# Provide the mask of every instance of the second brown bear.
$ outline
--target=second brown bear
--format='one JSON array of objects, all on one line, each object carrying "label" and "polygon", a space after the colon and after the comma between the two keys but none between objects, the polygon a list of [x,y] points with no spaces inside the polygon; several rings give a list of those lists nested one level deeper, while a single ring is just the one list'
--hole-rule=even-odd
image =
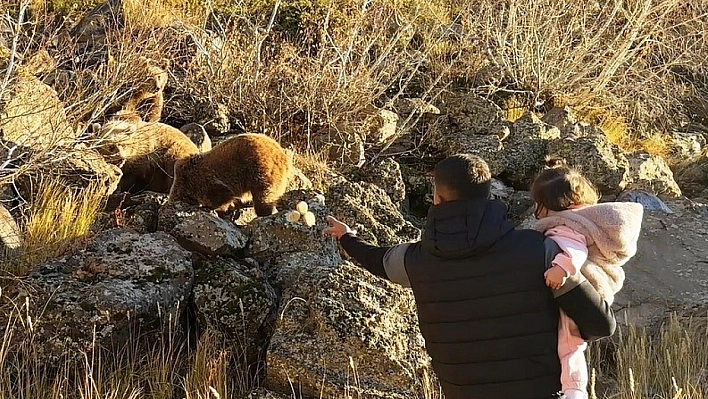
[{"label": "second brown bear", "polygon": [[174,182],[170,191],[169,201],[179,201],[194,205],[198,205],[222,213],[234,207],[239,207],[245,203],[250,193],[257,216],[267,216],[276,212],[275,203],[283,195],[292,172],[292,159],[276,140],[262,134],[240,134],[217,145],[209,152],[194,155],[176,162],[174,172]]}]

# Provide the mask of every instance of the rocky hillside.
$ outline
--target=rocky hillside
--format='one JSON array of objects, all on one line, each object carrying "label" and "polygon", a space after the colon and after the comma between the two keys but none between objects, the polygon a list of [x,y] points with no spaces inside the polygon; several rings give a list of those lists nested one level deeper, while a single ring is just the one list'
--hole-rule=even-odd
[{"label": "rocky hillside", "polygon": [[[649,45],[650,41],[675,44],[676,34],[693,50],[706,39],[691,30],[706,26],[706,6],[665,1],[615,5],[614,12],[590,5],[565,25],[575,28],[560,54],[543,53],[553,74],[524,63],[521,51],[552,47],[553,42],[527,43],[520,17],[540,6],[530,1],[526,9],[497,9],[479,0],[455,6],[439,1],[419,9],[376,0],[365,5],[298,2],[250,2],[240,10],[193,1],[184,6],[153,0],[138,7],[134,1],[114,0],[77,9],[60,2],[0,2],[0,68],[0,237],[4,256],[0,276],[0,325],[6,326],[0,351],[0,367],[17,370],[30,359],[40,359],[54,377],[63,362],[84,362],[84,355],[185,345],[183,352],[169,356],[192,359],[208,339],[219,342],[229,365],[223,379],[238,386],[230,391],[210,374],[198,397],[212,397],[208,387],[224,397],[327,397],[394,398],[439,397],[418,327],[411,292],[374,276],[352,264],[334,241],[322,235],[328,213],[346,222],[372,243],[389,245],[418,239],[431,199],[430,171],[437,160],[464,151],[487,159],[494,175],[493,195],[508,204],[508,217],[522,228],[533,222],[528,189],[545,156],[559,155],[584,172],[602,192],[604,201],[632,201],[644,204],[646,212],[638,254],[626,267],[628,280],[614,304],[621,323],[657,329],[672,311],[687,316],[705,313],[708,288],[708,147],[706,65],[700,51]],[[166,204],[167,193],[145,192],[131,195],[117,189],[126,169],[109,126],[127,115],[150,125],[181,129],[201,150],[243,131],[268,133],[294,152],[298,170],[275,215],[257,218],[250,207],[222,217],[184,204]],[[509,49],[482,24],[498,13],[515,48]],[[174,397],[188,396],[195,369],[170,370],[170,386],[186,381]],[[288,219],[287,212],[304,200],[316,218],[314,225]],[[0,390],[16,391],[22,372],[0,377]],[[621,364],[610,348],[601,362]],[[689,386],[704,379],[699,362]],[[476,7],[478,19],[463,17],[466,7]],[[540,24],[550,38],[560,27]],[[605,54],[609,36],[619,53]]]}]

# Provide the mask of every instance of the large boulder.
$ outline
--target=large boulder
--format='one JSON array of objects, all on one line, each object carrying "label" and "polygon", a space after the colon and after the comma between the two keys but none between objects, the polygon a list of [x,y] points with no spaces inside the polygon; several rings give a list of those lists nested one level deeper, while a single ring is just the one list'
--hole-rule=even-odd
[{"label": "large boulder", "polygon": [[675,174],[676,180],[685,195],[693,198],[702,197],[708,200],[708,149],[705,149],[701,155],[694,157],[683,162],[675,167]]},{"label": "large boulder", "polygon": [[0,263],[6,258],[10,258],[18,255],[22,248],[24,241],[23,234],[11,213],[0,203]]},{"label": "large boulder", "polygon": [[501,139],[496,135],[475,135],[462,132],[456,132],[439,137],[436,145],[443,150],[444,156],[451,156],[460,153],[466,153],[475,155],[481,157],[488,163],[492,175],[496,176],[502,173],[507,167],[507,162],[503,155],[503,145]]},{"label": "large boulder", "polygon": [[229,221],[225,220],[206,212],[198,211],[192,216],[185,219],[170,230],[170,234],[174,236],[183,248],[208,256],[212,256],[233,257],[243,253],[247,243],[248,238],[239,228]]},{"label": "large boulder", "polygon": [[[182,248],[166,233],[138,234],[127,230],[113,229],[97,235],[85,250],[63,259],[40,265],[30,274],[21,286],[1,299],[22,303],[27,299],[33,324],[32,331],[38,356],[48,362],[55,362],[61,359],[79,357],[84,352],[100,347],[121,348],[127,343],[138,338],[137,333],[146,339],[160,337],[165,331],[178,331],[180,321],[192,288],[194,272],[190,253]],[[25,340],[30,332],[17,327],[16,338]],[[0,316],[7,317],[8,303],[0,304]]]},{"label": "large boulder", "polygon": [[200,258],[195,264],[196,274],[193,295],[196,313],[200,328],[207,328],[221,335],[230,348],[240,354],[245,354],[249,363],[264,355],[263,350],[266,339],[272,328],[272,321],[277,305],[277,298],[275,292],[256,262],[252,259],[239,260],[216,258]]},{"label": "large boulder", "polygon": [[606,136],[599,134],[555,140],[548,143],[548,151],[549,155],[564,157],[570,165],[578,169],[596,185],[601,192],[616,194],[625,188],[628,182],[629,163],[619,148],[608,140]]},{"label": "large boulder", "polygon": [[[249,238],[249,243],[246,254],[261,263],[271,264],[279,258],[291,253],[305,252],[333,258],[333,262],[340,261],[339,255],[336,250],[337,244],[333,238],[325,236],[322,232],[328,225],[326,217],[330,212],[325,206],[315,199],[316,193],[309,193],[303,192],[303,197],[289,197],[291,205],[275,215],[256,218],[245,228]],[[287,216],[288,212],[295,208],[296,203],[302,199],[309,203],[309,210],[315,215],[316,221],[315,226],[306,226],[301,220],[293,222],[288,221]],[[280,203],[286,203],[285,199]]]},{"label": "large boulder", "polygon": [[63,146],[73,146],[78,136],[68,122],[64,108],[54,89],[43,83],[35,76],[21,72],[14,74],[10,84],[0,97],[0,138],[6,145],[32,149],[39,152]]},{"label": "large boulder", "polygon": [[471,93],[451,93],[442,97],[440,108],[443,113],[441,120],[441,135],[452,134],[481,135],[495,134],[500,125],[504,124],[504,115],[502,109],[491,101]]},{"label": "large boulder", "polygon": [[397,125],[400,118],[395,112],[383,109],[376,109],[364,120],[362,129],[360,131],[364,141],[371,144],[378,145],[387,143],[396,137],[397,133]]},{"label": "large boulder", "polygon": [[672,166],[700,155],[704,147],[706,147],[706,136],[700,132],[672,132],[662,135],[662,136],[667,146],[666,158],[668,163]]},{"label": "large boulder", "polygon": [[404,218],[396,205],[392,203],[385,191],[373,184],[362,182],[343,182],[331,186],[326,194],[327,202],[335,217],[342,221],[358,232],[361,237],[377,245],[385,246],[418,240],[421,231]]},{"label": "large boulder", "polygon": [[12,75],[11,82],[0,98],[0,140],[3,144],[0,154],[0,162],[6,162],[15,167],[20,167],[24,174],[17,183],[21,192],[25,198],[32,198],[33,181],[27,181],[28,177],[35,176],[47,177],[52,176],[59,179],[68,187],[83,188],[93,182],[108,195],[116,189],[122,171],[117,166],[108,164],[99,153],[78,141],[78,134],[69,124],[63,105],[54,90],[24,69],[20,69]]},{"label": "large boulder", "polygon": [[444,97],[440,106],[443,113],[433,125],[432,134],[433,146],[437,148],[446,156],[462,153],[470,153],[481,157],[487,161],[493,176],[499,175],[506,169],[507,163],[502,154],[502,141],[509,133],[509,129],[503,118],[503,111],[493,102],[473,94],[461,93],[453,93]]},{"label": "large boulder", "polygon": [[668,214],[661,211],[645,211],[637,253],[624,267],[626,274],[626,280],[622,289],[616,297],[614,305],[619,322],[643,326],[651,326],[665,318],[670,311],[686,312],[703,307],[708,301],[708,270],[705,263],[708,258],[708,205],[686,201],[669,201],[668,205],[674,213]]},{"label": "large boulder", "polygon": [[405,198],[406,193],[400,165],[394,160],[390,158],[384,158],[373,163],[367,164],[363,167],[354,171],[351,175],[351,180],[371,183],[382,189],[386,192],[393,203],[400,206]]},{"label": "large boulder", "polygon": [[546,124],[532,113],[529,112],[512,124],[510,137],[505,141],[502,156],[506,163],[506,167],[502,177],[518,189],[528,189],[540,170],[547,152],[548,142],[560,139],[560,129]]},{"label": "large boulder", "polygon": [[681,197],[681,191],[674,178],[673,172],[662,158],[645,154],[632,155],[627,157],[629,163],[628,182],[628,187],[634,189],[647,191],[659,195],[671,197]]},{"label": "large boulder", "polygon": [[268,369],[266,388],[288,394],[294,384],[304,396],[340,397],[347,394],[361,398],[411,398],[422,392],[421,382],[429,361],[417,324],[414,301],[411,291],[379,278],[356,266],[346,263],[340,265],[318,262],[315,257],[295,257],[281,260],[289,266],[288,278],[280,277],[283,293],[275,331],[271,339],[267,357]]}]

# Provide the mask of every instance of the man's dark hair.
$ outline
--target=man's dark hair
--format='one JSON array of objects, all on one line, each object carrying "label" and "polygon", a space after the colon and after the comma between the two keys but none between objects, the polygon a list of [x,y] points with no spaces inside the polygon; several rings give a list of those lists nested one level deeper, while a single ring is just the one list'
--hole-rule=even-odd
[{"label": "man's dark hair", "polygon": [[477,156],[469,154],[456,154],[441,161],[437,164],[434,170],[434,180],[435,184],[438,188],[442,188],[453,196],[450,200],[469,199],[487,199],[490,197],[491,185],[491,174],[488,164],[481,158]]}]

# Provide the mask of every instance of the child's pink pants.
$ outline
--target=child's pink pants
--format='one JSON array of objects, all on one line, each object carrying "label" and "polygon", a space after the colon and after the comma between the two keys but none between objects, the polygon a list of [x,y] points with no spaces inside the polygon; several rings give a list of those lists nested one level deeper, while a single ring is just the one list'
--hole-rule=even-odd
[{"label": "child's pink pants", "polygon": [[587,343],[582,338],[578,328],[574,321],[561,310],[560,313],[558,337],[558,353],[561,364],[561,378],[562,390],[569,396],[567,391],[574,390],[585,393],[587,389],[588,377],[587,365],[584,352],[587,347]]}]

